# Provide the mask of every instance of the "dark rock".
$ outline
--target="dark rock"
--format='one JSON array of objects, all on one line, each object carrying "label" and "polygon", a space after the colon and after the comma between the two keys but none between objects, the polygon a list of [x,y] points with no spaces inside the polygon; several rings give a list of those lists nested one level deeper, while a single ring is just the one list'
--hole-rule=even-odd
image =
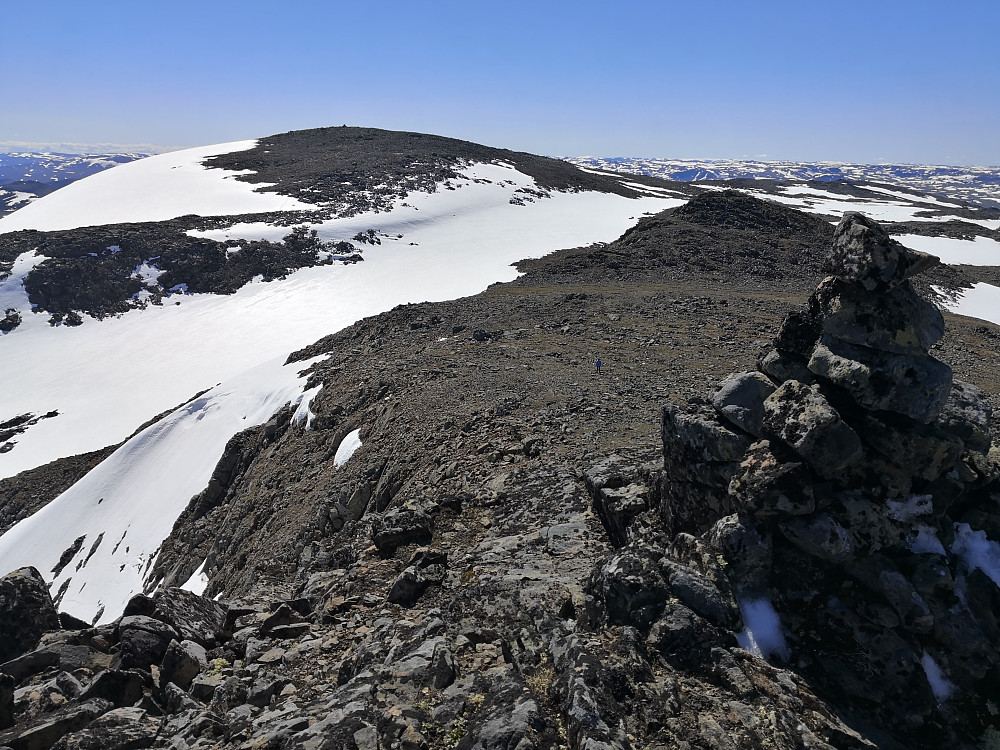
[{"label": "dark rock", "polygon": [[926,354],[944,333],[944,319],[938,308],[921,298],[907,282],[879,294],[874,294],[834,278],[828,278],[819,285],[809,300],[821,322],[824,335],[855,345],[869,347],[880,351],[915,355]]},{"label": "dark rock", "polygon": [[160,689],[160,696],[164,708],[168,714],[178,714],[190,710],[201,710],[202,706],[193,698],[172,682],[168,682]]},{"label": "dark rock", "polygon": [[721,488],[693,482],[679,482],[669,481],[662,484],[659,508],[664,527],[672,533],[681,532],[699,534],[707,530],[719,517],[736,512],[736,505],[725,487]]},{"label": "dark rock", "polygon": [[712,403],[717,412],[735,426],[759,438],[764,436],[764,419],[763,401],[775,391],[775,386],[767,377],[757,372],[744,372],[727,377],[712,397]]},{"label": "dark rock", "polygon": [[649,488],[644,484],[637,481],[640,469],[621,456],[613,455],[598,463],[585,473],[584,482],[593,501],[594,507],[614,545],[621,546],[627,541],[627,529],[635,517],[649,508]]},{"label": "dark rock", "polygon": [[739,612],[734,601],[723,593],[707,579],[688,566],[666,560],[663,562],[664,576],[672,593],[685,605],[697,614],[717,626],[731,630],[736,628],[739,622]]},{"label": "dark rock", "polygon": [[97,718],[84,729],[65,735],[53,746],[53,750],[134,750],[150,747],[155,740],[160,727],[161,720],[140,708],[116,708]]},{"label": "dark rock", "polygon": [[16,728],[0,734],[0,742],[10,746],[14,750],[48,750],[63,736],[83,729],[96,718],[113,707],[110,702],[99,699],[93,699],[82,703],[70,704],[57,711],[47,719],[26,728]]},{"label": "dark rock", "polygon": [[0,662],[7,662],[35,648],[44,632],[59,629],[58,614],[54,606],[46,584],[38,570],[32,567],[25,567],[12,572],[0,579]]},{"label": "dark rock", "polygon": [[842,563],[849,561],[858,552],[858,544],[852,533],[838,523],[826,513],[820,513],[813,516],[790,518],[780,522],[779,527],[786,538],[802,551],[827,562]]},{"label": "dark rock", "polygon": [[941,412],[937,417],[936,424],[946,431],[958,437],[971,449],[985,453],[989,451],[991,442],[990,431],[992,416],[992,408],[983,391],[974,385],[960,380],[953,380],[951,392]]},{"label": "dark rock", "polygon": [[13,726],[15,722],[14,707],[14,697],[15,679],[8,674],[0,673],[0,730]]},{"label": "dark rock", "polygon": [[207,648],[214,647],[224,631],[226,608],[217,602],[179,588],[168,587],[157,591],[153,598],[156,604],[156,617],[173,626],[183,639],[193,641]]},{"label": "dark rock", "polygon": [[758,361],[758,369],[779,384],[787,380],[796,380],[808,384],[814,381],[815,377],[806,365],[807,358],[811,353],[811,346],[809,352],[803,356],[796,356],[773,348]]},{"label": "dark rock", "polygon": [[954,467],[962,454],[964,446],[959,438],[931,424],[897,424],[892,420],[866,414],[864,422],[865,440],[894,465],[908,471],[914,476],[933,481]]},{"label": "dark rock", "polygon": [[858,405],[869,410],[885,410],[905,415],[919,422],[930,422],[941,412],[951,392],[952,378],[951,368],[932,357],[887,353],[852,345],[826,336],[815,348],[807,366],[813,373],[847,391]]},{"label": "dark rock", "polygon": [[82,696],[83,700],[100,699],[109,701],[117,707],[132,707],[142,699],[145,681],[143,675],[136,669],[125,670],[109,669],[102,672],[84,689]]},{"label": "dark rock", "polygon": [[760,441],[751,447],[729,487],[730,494],[740,511],[757,516],[772,516],[781,514],[801,515],[812,513],[816,508],[815,496],[813,490],[813,478],[805,464],[774,453],[770,441]]},{"label": "dark rock", "polygon": [[729,579],[740,592],[754,592],[764,589],[771,570],[772,560],[773,540],[771,534],[758,528],[748,516],[741,516],[733,514],[720,519],[712,528],[707,536],[709,542],[720,551],[728,565],[727,572]]},{"label": "dark rock", "polygon": [[60,660],[60,652],[50,648],[39,648],[0,665],[0,671],[11,676],[18,682],[51,667],[58,665]]},{"label": "dark rock", "polygon": [[111,665],[117,669],[141,668],[148,669],[151,665],[160,663],[171,640],[180,639],[177,631],[167,623],[142,615],[122,617],[118,626],[119,650]]},{"label": "dark rock", "polygon": [[683,461],[692,458],[696,460],[712,462],[726,462],[739,461],[752,441],[749,437],[735,431],[720,423],[718,417],[711,411],[688,411],[674,404],[666,404],[662,410],[661,430],[663,440],[664,454],[668,471],[670,462],[677,456]]},{"label": "dark rock", "polygon": [[141,615],[151,617],[155,616],[156,607],[156,603],[153,598],[141,593],[131,597],[127,603],[123,612],[123,616]]},{"label": "dark rock", "polygon": [[811,312],[807,310],[793,310],[784,318],[774,341],[776,349],[784,354],[794,357],[808,357],[819,336],[821,331],[819,323]]},{"label": "dark rock", "polygon": [[405,606],[412,606],[431,585],[440,585],[446,576],[447,553],[437,550],[423,548],[416,551],[406,568],[402,571],[390,588],[387,597],[387,601]]},{"label": "dark rock", "polygon": [[182,689],[187,690],[190,686],[192,681],[207,665],[207,659],[204,647],[192,641],[185,640],[180,642],[172,639],[163,658],[160,668],[160,683],[172,682]]},{"label": "dark rock", "polygon": [[784,383],[763,402],[764,424],[769,433],[777,436],[823,477],[830,477],[857,461],[861,455],[861,439],[841,418],[839,414],[825,398],[817,385],[806,385],[790,379]]},{"label": "dark rock", "polygon": [[266,637],[270,635],[274,629],[280,626],[285,626],[302,623],[304,619],[297,611],[293,609],[286,603],[282,603],[277,609],[262,622],[259,629],[259,633],[261,637]]},{"label": "dark rock", "polygon": [[373,542],[382,554],[390,554],[401,545],[415,542],[426,543],[430,541],[433,530],[433,522],[430,516],[422,510],[400,508],[387,511],[384,515],[374,520],[372,531]]},{"label": "dark rock", "polygon": [[633,625],[645,631],[660,615],[671,593],[666,581],[663,576],[659,562],[662,556],[645,546],[630,544],[615,552],[596,568],[590,582],[590,589],[604,601],[609,620],[613,623]]},{"label": "dark rock", "polygon": [[875,221],[859,213],[847,212],[837,226],[828,265],[829,271],[839,278],[856,284],[868,291],[886,291],[900,284],[908,278],[936,265],[940,259],[930,255],[910,250],[889,237],[888,233]]},{"label": "dark rock", "polygon": [[65,630],[83,630],[91,628],[91,624],[84,621],[74,616],[64,612],[59,612],[58,615],[60,627]]},{"label": "dark rock", "polygon": [[735,637],[730,633],[713,627],[689,608],[679,603],[670,603],[648,631],[647,643],[661,653],[667,660],[676,665],[689,666],[697,664],[707,658],[712,648],[735,645]]}]

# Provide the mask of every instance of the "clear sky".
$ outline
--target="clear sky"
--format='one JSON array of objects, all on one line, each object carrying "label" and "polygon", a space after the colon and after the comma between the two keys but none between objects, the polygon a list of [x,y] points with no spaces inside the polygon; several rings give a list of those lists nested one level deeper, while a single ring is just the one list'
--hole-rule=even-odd
[{"label": "clear sky", "polygon": [[171,148],[251,138],[295,129],[345,124],[429,132],[542,154],[698,158],[741,158],[1000,165],[1000,0],[794,0],[548,0],[408,0],[270,0],[88,0],[10,0],[0,12],[0,142],[152,144]]}]

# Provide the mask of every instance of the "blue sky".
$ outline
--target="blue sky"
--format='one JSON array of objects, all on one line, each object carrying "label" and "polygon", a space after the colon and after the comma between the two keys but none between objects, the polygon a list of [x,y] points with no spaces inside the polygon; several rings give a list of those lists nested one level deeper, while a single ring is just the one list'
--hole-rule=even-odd
[{"label": "blue sky", "polygon": [[1000,2],[993,0],[828,2],[824,0],[772,1],[491,1],[299,0],[37,1],[7,3],[0,14],[0,57],[3,61],[0,142],[140,143],[179,147],[249,138],[301,128],[346,124],[430,132],[543,154],[701,158],[744,158],[998,165],[1000,154]]}]

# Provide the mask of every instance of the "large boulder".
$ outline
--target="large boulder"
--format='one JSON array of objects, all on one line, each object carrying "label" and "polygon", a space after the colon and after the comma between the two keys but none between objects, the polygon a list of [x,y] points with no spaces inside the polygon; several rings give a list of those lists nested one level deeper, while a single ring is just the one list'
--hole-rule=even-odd
[{"label": "large boulder", "polygon": [[824,337],[816,346],[808,364],[809,369],[815,374],[847,391],[858,405],[869,410],[885,410],[905,415],[919,422],[930,422],[941,412],[951,392],[952,372],[949,366],[929,356],[890,353],[853,345],[831,337]]},{"label": "large boulder", "polygon": [[736,427],[758,438],[764,437],[763,413],[763,402],[776,389],[770,379],[758,372],[742,372],[730,376],[723,380],[716,392],[712,397],[712,403],[717,412]]},{"label": "large boulder", "polygon": [[207,648],[214,647],[221,638],[225,624],[227,609],[224,605],[180,588],[169,587],[157,591],[153,598],[156,606],[154,617],[171,625],[179,634],[181,639],[193,641]]},{"label": "large boulder", "polygon": [[112,668],[126,670],[132,668],[148,669],[151,665],[160,663],[171,641],[180,639],[178,633],[171,625],[156,619],[140,615],[136,615],[121,618],[118,627],[119,650],[112,663]]},{"label": "large boulder", "polygon": [[888,233],[875,221],[857,212],[849,212],[844,214],[836,230],[831,254],[828,260],[829,271],[839,278],[856,284],[867,291],[886,291],[900,284],[908,278],[937,264],[940,260],[934,256],[910,250],[889,237]]},{"label": "large boulder", "polygon": [[0,663],[9,661],[34,649],[45,632],[59,629],[60,625],[57,611],[52,601],[47,585],[38,570],[33,567],[26,567],[14,571],[0,579]]},{"label": "large boulder", "polygon": [[810,466],[822,476],[829,477],[856,462],[861,456],[861,442],[856,432],[842,420],[839,414],[824,396],[818,385],[807,385],[790,379],[764,400],[763,407],[765,428],[791,448]]}]

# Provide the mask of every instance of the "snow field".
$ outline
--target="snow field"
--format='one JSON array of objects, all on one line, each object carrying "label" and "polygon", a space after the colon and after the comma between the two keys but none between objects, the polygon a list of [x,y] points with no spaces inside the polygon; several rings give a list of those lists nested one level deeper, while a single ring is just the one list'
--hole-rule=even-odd
[{"label": "snow field", "polygon": [[42,199],[38,199],[0,220],[0,233],[29,229],[48,231],[126,222],[160,221],[190,214],[205,216],[299,210],[317,210],[314,206],[280,194],[253,192],[261,186],[236,180],[234,176],[248,173],[205,168],[200,163],[208,157],[252,149],[257,144],[256,139],[175,151],[122,164],[74,182]]},{"label": "snow field", "polygon": [[[89,622],[107,622],[118,617],[130,597],[142,589],[157,550],[192,497],[205,488],[228,440],[238,432],[267,421],[284,404],[302,399],[304,379],[298,373],[320,358],[283,367],[281,357],[255,367],[195,398],[137,434],[62,495],[0,537],[0,569],[9,570],[32,564],[48,579],[52,577],[61,556],[81,536],[85,538],[79,550],[52,581],[50,588],[54,595],[66,588],[59,608]],[[192,589],[202,584],[197,574],[186,585]]]},{"label": "snow field", "polygon": [[[615,239],[645,213],[684,202],[679,199],[630,199],[602,193],[560,193],[520,206],[508,203],[514,188],[534,182],[510,168],[480,164],[466,173],[493,183],[468,182],[461,189],[409,196],[391,211],[333,220],[316,226],[323,239],[344,239],[373,227],[384,233],[381,245],[364,246],[365,262],[300,269],[281,281],[249,283],[233,295],[187,294],[167,298],[162,307],[152,306],[99,322],[86,317],[82,327],[50,327],[47,314],[32,315],[15,273],[3,287],[15,289],[24,323],[0,341],[5,362],[18,363],[5,371],[6,388],[0,391],[0,417],[59,410],[60,417],[41,421],[19,437],[15,449],[0,456],[0,478],[61,458],[115,444],[146,420],[263,361],[286,354],[366,317],[405,303],[450,299],[480,292],[493,282],[512,280],[518,274],[510,263],[559,249]],[[205,235],[278,239],[288,233],[288,227],[241,225]],[[19,269],[39,260],[21,257]],[[148,165],[155,157],[134,164]]]}]

